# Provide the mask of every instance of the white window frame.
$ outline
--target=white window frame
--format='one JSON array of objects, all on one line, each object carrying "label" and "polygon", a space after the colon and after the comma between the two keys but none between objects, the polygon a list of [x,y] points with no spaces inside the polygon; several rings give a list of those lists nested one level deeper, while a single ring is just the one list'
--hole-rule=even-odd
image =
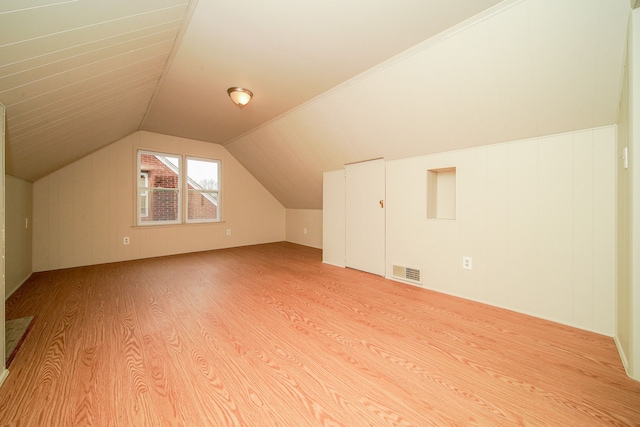
[{"label": "white window frame", "polygon": [[[165,153],[139,149],[136,154],[136,201],[135,206],[137,222],[137,226],[150,226],[184,224],[222,222],[221,198],[222,174],[222,161],[218,159],[204,158],[171,153]],[[176,220],[160,221],[149,221],[142,218],[149,218],[149,199],[152,194],[154,189],[149,186],[149,171],[142,169],[141,158],[143,154],[156,156],[162,162],[176,172],[178,176],[178,188],[174,191],[178,193],[178,211]],[[217,174],[218,190],[194,190],[200,193],[209,193],[216,196],[217,207],[216,212],[217,217],[212,219],[188,219],[188,207],[189,185],[187,165],[189,160],[196,160],[217,163]],[[163,161],[161,157],[169,157],[178,158],[177,172],[171,162]],[[146,195],[146,215],[142,215],[141,202],[141,196]],[[145,188],[140,185],[141,179],[141,175],[146,173]]]},{"label": "white window frame", "polygon": [[141,156],[144,154],[155,156],[170,169],[176,168],[172,163],[161,159],[164,157],[173,157],[178,159],[177,173],[178,179],[178,185],[176,189],[168,189],[165,191],[172,191],[177,193],[177,197],[178,203],[176,220],[152,221],[143,221],[143,218],[148,218],[148,206],[147,209],[147,216],[141,216],[140,199],[143,192],[147,193],[147,201],[154,191],[154,189],[148,186],[149,184],[147,180],[147,187],[140,187],[139,182],[139,178],[136,179],[137,185],[136,214],[138,226],[168,225],[173,224],[178,224],[182,223],[182,186],[183,156],[170,153],[166,153],[142,150],[137,150],[137,165],[136,176],[139,177],[142,172]]},{"label": "white window frame", "polygon": [[[220,222],[221,215],[220,202],[221,170],[221,160],[204,158],[189,156],[185,156],[184,168],[184,174],[186,179],[184,179],[184,199],[185,213],[184,217],[186,223],[201,223]],[[197,185],[197,183],[191,183],[189,180],[189,175],[188,166],[189,160],[193,160],[213,163],[217,165],[217,190],[189,190],[189,183]],[[189,211],[188,213],[189,205],[188,201],[190,191],[201,194],[208,194],[215,195],[215,202],[211,200],[216,206],[216,218],[208,219],[189,219]]]}]

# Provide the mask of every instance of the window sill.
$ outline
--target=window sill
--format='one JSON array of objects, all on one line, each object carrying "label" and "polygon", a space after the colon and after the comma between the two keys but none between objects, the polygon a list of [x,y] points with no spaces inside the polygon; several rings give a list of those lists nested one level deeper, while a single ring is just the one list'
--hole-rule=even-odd
[{"label": "window sill", "polygon": [[129,228],[136,229],[163,228],[179,227],[192,226],[204,226],[209,225],[209,226],[221,224],[225,224],[225,221],[210,221],[208,222],[193,222],[169,223],[165,223],[142,225],[133,225]]}]

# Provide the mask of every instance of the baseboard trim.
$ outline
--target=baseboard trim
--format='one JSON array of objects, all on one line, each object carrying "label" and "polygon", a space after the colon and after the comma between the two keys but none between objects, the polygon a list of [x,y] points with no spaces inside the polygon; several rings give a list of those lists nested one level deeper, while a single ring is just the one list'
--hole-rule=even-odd
[{"label": "baseboard trim", "polygon": [[3,368],[3,370],[1,374],[0,375],[0,387],[4,382],[9,373],[9,370],[5,368]]},{"label": "baseboard trim", "polygon": [[620,357],[624,368],[627,375],[631,377],[630,373],[629,372],[628,361],[625,353],[619,340],[617,336],[614,336],[614,341],[618,351]]},{"label": "baseboard trim", "polygon": [[318,245],[312,244],[308,242],[298,241],[291,239],[285,239],[285,242],[296,244],[303,246],[310,247],[316,249],[323,249],[321,244],[319,247]]},{"label": "baseboard trim", "polygon": [[614,338],[614,334],[605,332],[584,326],[562,321],[557,319],[539,314],[516,309],[515,308],[479,299],[469,297],[469,296],[443,291],[439,289],[431,288],[423,284],[411,283],[392,276],[385,276],[385,279],[391,280],[396,282],[418,287],[439,293],[467,300],[476,302],[498,308],[522,314],[551,322],[604,336]]},{"label": "baseboard trim", "polygon": [[336,266],[336,267],[345,268],[345,265],[331,262],[323,260],[322,259],[322,263],[329,265]]},{"label": "baseboard trim", "polygon": [[14,289],[7,295],[5,295],[5,301],[23,285],[33,274],[33,272],[31,272],[20,282],[18,286]]}]

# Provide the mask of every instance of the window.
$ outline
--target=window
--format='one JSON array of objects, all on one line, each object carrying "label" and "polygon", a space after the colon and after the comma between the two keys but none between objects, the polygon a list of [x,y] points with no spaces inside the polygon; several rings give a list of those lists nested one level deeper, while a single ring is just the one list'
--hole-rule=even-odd
[{"label": "window", "polygon": [[143,151],[138,151],[137,162],[137,225],[172,224],[187,222],[211,222],[220,220],[219,198],[220,170],[220,161],[216,160],[191,158],[177,155]]},{"label": "window", "polygon": [[219,162],[210,160],[198,159],[187,157],[187,222],[192,222],[215,221],[219,220],[218,202],[219,198]]},{"label": "window", "polygon": [[138,224],[179,223],[181,219],[180,186],[180,166],[181,160],[180,156],[165,154],[139,151],[138,156]]}]

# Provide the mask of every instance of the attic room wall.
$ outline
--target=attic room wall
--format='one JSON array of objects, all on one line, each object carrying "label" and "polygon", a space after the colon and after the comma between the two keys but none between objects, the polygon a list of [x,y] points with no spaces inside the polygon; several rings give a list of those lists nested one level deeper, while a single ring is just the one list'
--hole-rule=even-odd
[{"label": "attic room wall", "polygon": [[[424,286],[437,291],[478,301],[612,336],[615,332],[615,126],[587,130],[387,162],[387,275],[391,273],[393,264],[422,269]],[[427,219],[427,170],[456,167],[456,220]],[[472,270],[463,270],[462,256],[472,256]]]},{"label": "attic room wall", "polygon": [[[33,183],[5,174],[5,198],[6,202],[5,221],[6,228],[5,253],[5,298],[9,297],[32,274],[32,215]],[[24,222],[28,218],[28,225]]]},{"label": "attic room wall", "polygon": [[[640,205],[640,189],[637,166],[640,162],[640,107],[640,67],[640,9],[634,9],[632,13],[628,30],[627,69],[626,67],[619,114],[619,137],[617,149],[617,216],[618,234],[617,259],[618,263],[617,288],[618,303],[616,341],[627,372],[633,378],[640,381],[640,323],[637,319],[640,315],[640,249],[640,216],[638,212]],[[623,156],[625,147],[627,148],[628,168],[624,168]]]},{"label": "attic room wall", "polygon": [[[630,171],[619,164],[617,168],[617,295],[617,307],[616,342],[624,365],[628,368],[628,362],[631,351],[632,312],[631,307],[632,300],[631,283],[631,271],[630,260],[631,254],[630,181]],[[622,159],[624,147],[629,147],[630,137],[630,124],[629,119],[630,111],[629,88],[629,61],[628,59],[624,75],[620,106],[618,125],[618,137],[617,150],[618,156]],[[628,31],[631,38],[631,24]]]},{"label": "attic room wall", "polygon": [[640,64],[640,9],[635,9],[632,14],[633,28],[633,44],[632,87],[631,94],[632,98],[631,133],[632,137],[629,148],[630,180],[630,193],[631,207],[630,211],[632,232],[631,237],[631,272],[630,270],[632,299],[631,306],[631,337],[633,344],[629,373],[636,380],[640,381],[640,183],[640,172],[639,168],[640,162],[640,108],[636,108],[640,105]]},{"label": "attic room wall", "polygon": [[[223,146],[209,143],[147,132],[136,132],[35,182],[33,190],[34,223],[33,228],[33,271],[40,271],[222,248],[279,241],[285,239],[285,209]],[[189,155],[222,160],[222,223],[135,227],[135,173],[137,149]],[[123,245],[124,236],[130,237],[130,245]],[[226,229],[231,229],[231,235],[226,235]]]},{"label": "attic room wall", "polygon": [[323,215],[322,210],[312,209],[286,209],[286,241],[312,247],[322,249],[323,223]]}]

